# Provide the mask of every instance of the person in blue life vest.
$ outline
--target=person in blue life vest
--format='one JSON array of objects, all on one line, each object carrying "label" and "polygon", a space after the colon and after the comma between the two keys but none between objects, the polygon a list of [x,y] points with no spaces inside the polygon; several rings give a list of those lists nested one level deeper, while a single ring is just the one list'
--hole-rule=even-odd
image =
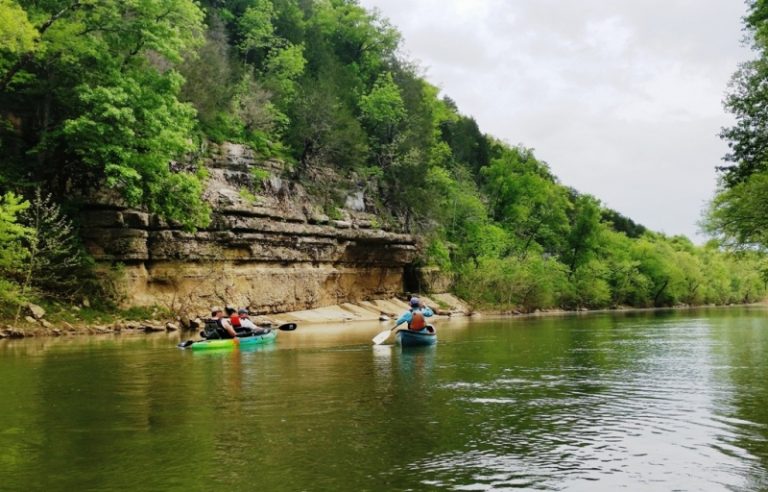
[{"label": "person in blue life vest", "polygon": [[417,297],[412,297],[410,300],[410,309],[407,311],[398,319],[394,328],[396,328],[406,322],[410,331],[423,331],[427,326],[426,318],[432,317],[434,314],[432,310],[428,307]]}]

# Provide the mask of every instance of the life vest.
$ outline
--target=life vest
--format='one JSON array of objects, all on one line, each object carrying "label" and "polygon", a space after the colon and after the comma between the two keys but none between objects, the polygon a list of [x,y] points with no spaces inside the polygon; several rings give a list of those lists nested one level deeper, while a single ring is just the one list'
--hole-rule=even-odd
[{"label": "life vest", "polygon": [[222,319],[211,318],[206,320],[204,330],[202,333],[204,334],[204,338],[209,339],[216,339],[229,338],[230,336],[229,334],[223,326]]},{"label": "life vest", "polygon": [[420,331],[427,326],[426,319],[423,313],[419,310],[412,310],[412,318],[408,326],[409,330],[416,331]]},{"label": "life vest", "polygon": [[237,328],[241,327],[241,323],[239,315],[235,314],[233,314],[230,318],[230,322],[233,327],[233,328]]}]

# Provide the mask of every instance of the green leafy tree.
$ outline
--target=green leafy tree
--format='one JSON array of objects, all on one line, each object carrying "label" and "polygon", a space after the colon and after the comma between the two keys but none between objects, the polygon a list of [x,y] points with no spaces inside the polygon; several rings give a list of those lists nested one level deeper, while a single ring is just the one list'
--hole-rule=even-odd
[{"label": "green leafy tree", "polygon": [[371,91],[360,99],[360,109],[363,120],[380,145],[392,144],[396,135],[398,127],[406,117],[406,111],[399,87],[395,84],[391,73],[386,73],[378,79]]},{"label": "green leafy tree", "polygon": [[267,60],[265,70],[266,86],[270,88],[280,95],[282,99],[289,101],[294,97],[298,89],[296,81],[304,72],[306,64],[306,60],[303,55],[304,49],[304,45],[286,45],[288,46],[275,50]]},{"label": "green leafy tree", "polygon": [[375,80],[395,62],[394,55],[400,41],[400,35],[389,23],[375,12],[370,12],[361,7],[357,1],[347,0],[317,1],[312,7],[311,22],[315,25],[321,35],[329,41],[329,46],[342,65],[347,67],[352,75],[362,81],[369,83]]},{"label": "green leafy tree", "polygon": [[350,109],[336,93],[333,77],[324,73],[320,78],[310,81],[293,103],[291,124],[288,130],[288,141],[295,150],[300,165],[297,171],[302,174],[311,167],[326,163],[332,163],[344,169],[350,169],[365,163],[368,159],[369,151],[367,136],[360,123]]},{"label": "green leafy tree", "polygon": [[547,168],[536,161],[529,152],[516,149],[504,150],[502,157],[493,160],[490,166],[483,169],[485,180],[485,189],[491,200],[491,212],[494,219],[501,223],[517,237],[516,248],[520,257],[525,258],[533,246],[541,246],[546,252],[553,253],[560,251],[563,240],[569,230],[567,215],[570,205],[565,189],[553,182]]},{"label": "green leafy tree", "polygon": [[592,259],[600,245],[602,228],[600,202],[588,195],[580,195],[575,198],[571,212],[572,223],[565,242],[565,250],[562,256],[565,263],[571,272],[575,272],[578,267]]},{"label": "green leafy tree", "polygon": [[764,0],[749,1],[749,14],[745,19],[746,27],[754,42],[753,46],[759,58],[743,64],[733,77],[724,105],[735,117],[735,124],[722,130],[721,136],[729,145],[730,151],[725,157],[726,165],[719,168],[723,173],[717,194],[710,207],[704,226],[707,231],[717,236],[729,246],[755,246],[766,247],[768,240],[764,232],[768,219],[768,119],[768,40],[768,3]]},{"label": "green leafy tree", "polygon": [[273,23],[276,14],[273,2],[269,0],[253,0],[251,3],[239,17],[237,21],[240,32],[240,39],[238,46],[246,55],[246,60],[249,53],[263,53],[272,48],[276,41],[275,30]]},{"label": "green leafy tree", "polygon": [[61,211],[60,207],[54,202],[51,194],[44,197],[38,188],[29,206],[20,214],[20,221],[31,231],[25,238],[26,248],[29,254],[22,268],[21,293],[23,297],[31,292],[39,293],[49,297],[72,299],[95,282],[90,269],[92,263],[85,254],[72,223]]},{"label": "green leafy tree", "polygon": [[708,215],[704,222],[704,228],[713,235],[719,237],[722,243],[735,248],[746,246],[764,247],[768,246],[768,184],[768,172],[762,172],[751,175],[743,181],[730,188],[722,189],[711,203]]},{"label": "green leafy tree", "polygon": [[23,299],[20,287],[17,281],[23,268],[29,257],[29,252],[25,246],[25,240],[31,236],[32,231],[19,222],[19,215],[29,207],[29,203],[23,200],[18,196],[10,192],[0,196],[0,311],[7,311],[20,304]]},{"label": "green leafy tree", "polygon": [[607,208],[603,208],[601,211],[601,221],[605,223],[617,232],[623,232],[630,238],[638,238],[647,232],[647,228],[640,224],[638,224],[631,219],[614,210]]},{"label": "green leafy tree", "polygon": [[448,118],[442,122],[440,126],[442,138],[450,145],[454,159],[458,162],[468,165],[473,171],[477,177],[481,177],[480,170],[490,164],[491,156],[491,144],[487,137],[481,132],[477,123],[473,118],[462,116],[452,120]]},{"label": "green leafy tree", "polygon": [[22,213],[21,220],[33,233],[27,238],[30,255],[25,268],[24,289],[31,286],[41,289],[51,289],[67,296],[78,288],[81,279],[78,273],[87,261],[72,222],[62,213],[59,205],[54,202],[51,195],[43,196],[39,188],[37,189],[29,207]]},{"label": "green leafy tree", "polygon": [[570,284],[569,289],[560,303],[565,307],[578,308],[586,307],[594,309],[610,307],[612,299],[612,292],[609,284],[607,280],[609,273],[608,266],[604,263],[595,259],[593,259],[581,264],[573,271],[569,271]]},{"label": "green leafy tree", "polygon": [[632,256],[638,263],[638,270],[650,281],[647,301],[650,306],[671,306],[680,303],[685,283],[684,274],[677,263],[672,247],[665,240],[647,236],[634,242],[631,247]]},{"label": "green leafy tree", "polygon": [[223,21],[216,15],[210,17],[205,35],[205,42],[198,50],[185,53],[185,59],[179,70],[185,80],[180,93],[181,99],[192,104],[196,110],[198,118],[208,136],[217,132],[217,121],[221,118],[223,113],[228,113],[233,96],[233,88],[240,73],[238,69],[239,65],[231,55],[232,49],[228,41],[228,33]]},{"label": "green leafy tree", "polygon": [[303,53],[305,47],[301,44],[294,44],[280,35],[275,26],[280,13],[272,0],[253,0],[237,19],[239,40],[238,46],[245,58],[261,76],[265,88],[274,95],[280,106],[284,109],[295,95],[297,89],[296,80],[303,74],[306,63]]},{"label": "green leafy tree", "polygon": [[480,305],[490,305],[507,308],[519,308],[530,313],[536,309],[545,309],[557,306],[560,299],[562,287],[567,286],[566,269],[563,265],[551,258],[547,259],[539,256],[531,256],[523,260],[512,257],[498,259],[484,258],[475,266],[469,263],[461,273],[458,290],[463,297]]}]

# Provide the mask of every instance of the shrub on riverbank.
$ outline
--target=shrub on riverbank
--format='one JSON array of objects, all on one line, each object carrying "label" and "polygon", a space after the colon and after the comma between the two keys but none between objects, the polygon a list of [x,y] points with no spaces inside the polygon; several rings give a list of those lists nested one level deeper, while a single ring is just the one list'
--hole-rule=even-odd
[{"label": "shrub on riverbank", "polygon": [[32,300],[56,299],[69,302],[82,297],[95,295],[109,301],[104,290],[105,283],[97,281],[93,264],[82,248],[73,225],[50,196],[45,196],[37,189],[30,201],[9,192],[0,199],[0,315],[19,314],[21,305]]}]

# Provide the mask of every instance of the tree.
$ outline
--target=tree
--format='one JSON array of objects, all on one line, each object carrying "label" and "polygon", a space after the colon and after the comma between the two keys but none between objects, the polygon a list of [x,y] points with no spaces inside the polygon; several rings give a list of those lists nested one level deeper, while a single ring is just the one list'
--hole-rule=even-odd
[{"label": "tree", "polygon": [[368,87],[393,65],[397,64],[395,53],[400,41],[400,34],[388,22],[375,12],[370,12],[361,7],[356,0],[333,0],[331,1],[315,2],[310,20],[328,42],[334,55],[353,75]]},{"label": "tree", "polygon": [[18,222],[20,214],[29,207],[29,203],[23,200],[12,192],[9,192],[0,197],[0,269],[7,277],[16,273],[21,263],[27,259],[29,253],[23,245],[23,241],[32,231]]},{"label": "tree", "polygon": [[344,169],[349,169],[366,162],[369,151],[366,134],[357,118],[355,118],[350,109],[336,93],[335,89],[336,85],[331,74],[323,73],[320,77],[304,84],[301,94],[293,101],[291,110],[292,122],[287,131],[289,144],[294,148],[300,165],[297,170],[300,174],[315,165],[332,163]]},{"label": "tree", "polygon": [[625,216],[614,210],[607,208],[602,208],[601,213],[601,221],[607,224],[615,231],[624,233],[631,238],[639,238],[648,230],[643,225],[635,223],[633,220]]},{"label": "tree", "polygon": [[602,229],[600,202],[589,195],[578,195],[574,200],[571,212],[571,226],[565,241],[565,249],[562,257],[570,272],[575,272],[577,268],[591,259],[599,247]]},{"label": "tree", "polygon": [[51,195],[43,196],[38,188],[29,206],[20,215],[21,222],[32,232],[25,237],[26,248],[29,253],[22,269],[21,291],[22,297],[32,290],[43,293],[47,296],[69,299],[74,297],[86,287],[85,280],[90,275],[89,268],[90,264],[79,241],[72,222],[62,214],[60,207],[54,202]]},{"label": "tree", "polygon": [[718,168],[723,172],[722,184],[725,189],[731,188],[743,182],[754,173],[765,171],[768,164],[768,107],[765,103],[768,99],[768,60],[764,53],[759,59],[742,64],[730,83],[730,91],[725,100],[725,107],[734,115],[736,122],[733,126],[722,130],[721,136],[728,144],[730,151],[724,158],[728,165]]},{"label": "tree", "polygon": [[453,120],[447,120],[440,126],[442,137],[450,146],[455,161],[468,165],[472,169],[476,176],[481,177],[480,170],[484,167],[490,165],[491,155],[490,142],[480,130],[474,118],[461,116]]},{"label": "tree", "polygon": [[253,0],[251,3],[239,17],[237,21],[239,28],[240,40],[238,44],[239,49],[246,55],[247,61],[249,54],[262,55],[275,45],[275,29],[273,24],[273,20],[276,14],[273,3],[269,0]]},{"label": "tree", "polygon": [[671,245],[662,237],[655,237],[651,235],[647,235],[632,244],[630,249],[632,257],[638,262],[638,269],[649,281],[646,301],[652,306],[671,306],[681,302],[685,289],[685,275],[678,263]]},{"label": "tree", "polygon": [[361,97],[359,105],[363,120],[379,145],[383,146],[393,143],[398,125],[404,120],[406,113],[399,87],[395,84],[391,73],[388,72],[379,77],[371,91]]},{"label": "tree", "polygon": [[718,190],[704,222],[704,228],[730,246],[758,246],[765,247],[768,243],[768,236],[763,232],[768,221],[768,134],[768,52],[768,2],[764,0],[749,1],[750,13],[745,19],[747,29],[751,34],[754,42],[753,47],[758,53],[758,59],[743,64],[731,80],[730,91],[725,100],[725,107],[735,116],[735,124],[721,132],[721,138],[727,141],[730,151],[724,158],[727,164],[719,168],[722,174]]},{"label": "tree", "polygon": [[706,218],[703,223],[705,230],[720,239],[723,244],[736,248],[744,246],[765,248],[768,244],[768,172],[760,172],[749,176],[743,181],[730,188],[721,189],[712,201]]},{"label": "tree", "polygon": [[534,159],[529,151],[517,149],[506,149],[499,158],[493,160],[490,166],[483,169],[485,180],[484,188],[490,199],[490,210],[493,218],[514,234],[518,240],[517,248],[519,257],[524,258],[533,246],[541,246],[547,253],[555,254],[561,250],[562,242],[568,231],[567,211],[571,206],[565,189],[553,182],[547,168]]},{"label": "tree", "polygon": [[180,95],[183,101],[191,103],[196,110],[198,118],[206,131],[210,136],[211,130],[216,131],[216,123],[222,114],[228,111],[233,97],[233,85],[239,74],[236,63],[232,59],[227,30],[222,20],[217,16],[213,15],[209,20],[205,36],[205,42],[198,50],[185,53],[184,63],[178,68],[185,80]]},{"label": "tree", "polygon": [[609,284],[607,280],[609,273],[608,266],[595,258],[578,266],[575,270],[569,271],[570,286],[571,288],[562,301],[562,305],[566,307],[577,308],[585,307],[590,308],[604,308],[610,306],[612,299],[612,292]]},{"label": "tree", "polygon": [[17,280],[25,263],[29,257],[29,251],[25,248],[24,241],[33,234],[30,229],[19,223],[19,215],[29,207],[29,203],[23,200],[18,196],[10,192],[0,197],[0,311],[6,311],[18,304],[23,300]]}]

